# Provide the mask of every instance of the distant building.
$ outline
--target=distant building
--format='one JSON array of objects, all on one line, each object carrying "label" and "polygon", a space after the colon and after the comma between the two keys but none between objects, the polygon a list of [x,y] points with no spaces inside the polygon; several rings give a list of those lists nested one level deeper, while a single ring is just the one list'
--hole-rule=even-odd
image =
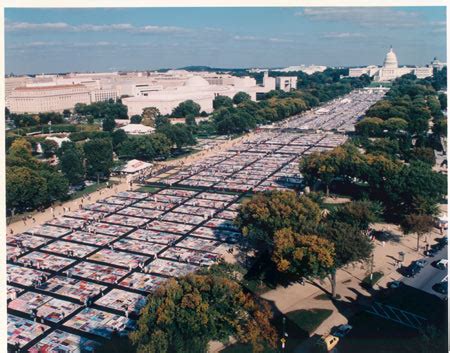
[{"label": "distant building", "polygon": [[76,103],[81,103],[90,104],[91,100],[90,93],[86,86],[78,84],[73,85],[44,86],[40,87],[21,87],[15,88],[9,97],[9,109],[14,113],[29,113],[52,112],[61,112],[66,109],[73,109]]},{"label": "distant building", "polygon": [[303,72],[309,75],[313,74],[316,72],[322,72],[326,70],[327,66],[311,65],[309,66],[302,65],[298,66],[290,66],[286,68],[282,69],[271,70],[271,71],[282,72]]},{"label": "distant building", "polygon": [[429,66],[423,67],[399,67],[397,57],[392,47],[386,55],[382,67],[373,66],[373,65],[361,68],[351,68],[349,71],[349,77],[357,77],[361,76],[365,74],[373,78],[374,82],[386,82],[391,81],[397,78],[407,74],[414,74],[419,79],[431,76],[433,75],[433,67]]},{"label": "distant building", "polygon": [[288,92],[294,89],[296,89],[297,83],[297,77],[295,76],[283,76],[279,77],[276,77],[276,89],[279,89]]},{"label": "distant building", "polygon": [[441,62],[436,58],[438,57],[434,57],[434,58],[430,65],[433,69],[442,70],[445,66],[446,68],[447,64],[443,62]]}]

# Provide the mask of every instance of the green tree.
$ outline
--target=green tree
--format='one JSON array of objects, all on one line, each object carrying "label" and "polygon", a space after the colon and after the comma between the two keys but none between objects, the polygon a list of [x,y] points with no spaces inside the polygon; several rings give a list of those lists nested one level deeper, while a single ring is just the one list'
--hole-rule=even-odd
[{"label": "green tree", "polygon": [[6,201],[8,209],[16,208],[22,211],[30,207],[33,209],[45,203],[48,198],[46,179],[39,175],[38,171],[32,170],[25,167],[6,167]]},{"label": "green tree", "polygon": [[111,135],[113,147],[114,151],[116,151],[119,145],[129,138],[128,137],[126,133],[123,129],[116,129]]},{"label": "green tree", "polygon": [[112,142],[110,138],[103,138],[101,139],[93,139],[89,141],[84,144],[84,152],[86,159],[86,169],[87,177],[91,179],[97,179],[100,177],[109,177],[111,169],[113,165],[113,155]]},{"label": "green tree", "polygon": [[251,100],[251,96],[245,92],[240,91],[235,94],[233,98],[233,103],[237,105],[247,101],[249,101]]},{"label": "green tree", "polygon": [[187,100],[185,101],[180,103],[177,107],[173,109],[172,116],[177,117],[186,117],[186,116],[191,114],[195,116],[198,116],[201,108],[199,104],[196,103],[192,100]]},{"label": "green tree", "polygon": [[66,118],[70,117],[71,113],[69,109],[65,109],[64,111],[63,109],[63,116]]},{"label": "green tree", "polygon": [[411,152],[411,160],[421,161],[422,162],[430,166],[431,168],[436,162],[436,157],[433,149],[429,147],[414,147]]},{"label": "green tree", "polygon": [[369,259],[373,250],[373,245],[366,233],[370,223],[377,221],[381,210],[375,205],[367,201],[354,201],[338,207],[331,212],[321,226],[320,232],[322,236],[333,244],[335,250],[333,259],[334,265],[334,269],[329,273],[329,277],[332,289],[332,297],[336,297],[336,270],[355,261],[365,261]]},{"label": "green tree", "polygon": [[431,231],[433,227],[435,222],[432,216],[423,214],[409,214],[411,215],[406,215],[401,223],[401,228],[405,234],[417,234],[417,241],[416,250],[419,251],[420,247],[420,240],[423,235]]},{"label": "green tree", "polygon": [[437,212],[437,204],[440,202],[447,191],[447,178],[443,175],[434,171],[427,165],[421,162],[414,161],[409,165],[404,165],[398,173],[385,180],[383,194],[385,206],[391,215],[396,215],[400,216],[408,214],[423,214],[432,215]]},{"label": "green tree", "polygon": [[384,129],[388,130],[388,132],[396,134],[402,131],[406,131],[408,128],[408,122],[405,120],[401,118],[390,118],[385,121],[384,120],[383,125],[382,125]]},{"label": "green tree", "polygon": [[226,96],[218,95],[214,98],[213,103],[213,107],[215,110],[224,107],[226,108],[234,106],[233,105],[233,100]]},{"label": "green tree", "polygon": [[132,117],[131,115],[130,122],[132,124],[140,124],[142,120],[142,117],[139,115],[133,115]]},{"label": "green tree", "polygon": [[114,129],[116,125],[115,120],[112,116],[107,116],[107,117],[103,119],[102,125],[103,131],[105,131],[112,132]]},{"label": "green tree", "polygon": [[138,329],[130,334],[131,340],[139,353],[149,352],[154,353],[198,353],[207,352],[208,343],[213,340],[228,341],[230,336],[234,337],[238,342],[251,344],[254,352],[262,352],[265,343],[275,349],[277,338],[275,329],[271,326],[270,321],[272,315],[267,304],[259,301],[250,294],[244,292],[241,286],[233,280],[218,275],[208,274],[190,274],[184,277],[168,280],[160,286],[151,294],[138,322]]},{"label": "green tree", "polygon": [[43,156],[47,158],[52,157],[56,152],[58,148],[58,144],[55,141],[51,140],[45,140],[40,143],[42,148]]},{"label": "green tree", "polygon": [[71,185],[75,185],[79,184],[83,181],[85,176],[84,157],[82,151],[77,147],[75,143],[71,142],[63,142],[61,148],[57,152],[58,157],[59,161],[59,167]]},{"label": "green tree", "polygon": [[41,171],[40,176],[46,179],[47,191],[48,202],[52,202],[57,200],[61,200],[66,198],[69,190],[69,183],[67,179],[60,173],[55,170],[49,169],[45,169]]},{"label": "green tree", "polygon": [[383,125],[383,120],[379,118],[371,117],[367,117],[358,122],[355,126],[355,130],[357,134],[364,136],[372,137],[379,136],[382,131]]},{"label": "green tree", "polygon": [[164,134],[171,142],[172,140],[172,145],[175,145],[177,149],[181,149],[187,146],[195,145],[196,142],[191,130],[184,124],[178,123],[173,125],[165,125],[158,129],[157,128],[157,132]]}]

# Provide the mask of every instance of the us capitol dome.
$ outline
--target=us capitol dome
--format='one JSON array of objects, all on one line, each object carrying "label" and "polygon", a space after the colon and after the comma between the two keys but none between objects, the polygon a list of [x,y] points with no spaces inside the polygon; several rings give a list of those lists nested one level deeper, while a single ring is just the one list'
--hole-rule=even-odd
[{"label": "us capitol dome", "polygon": [[391,46],[385,57],[382,67],[371,65],[366,67],[350,68],[349,71],[349,77],[358,77],[363,75],[367,75],[373,78],[373,81],[378,82],[388,82],[407,74],[413,74],[420,79],[434,75],[433,74],[433,68],[443,69],[441,68],[445,66],[445,63],[438,63],[441,65],[433,65],[433,64],[422,67],[414,67],[408,66],[399,67],[397,55],[396,54]]},{"label": "us capitol dome", "polygon": [[384,60],[383,67],[387,69],[394,69],[398,68],[398,62],[397,57],[393,50],[392,46],[391,46],[389,51],[386,55]]}]

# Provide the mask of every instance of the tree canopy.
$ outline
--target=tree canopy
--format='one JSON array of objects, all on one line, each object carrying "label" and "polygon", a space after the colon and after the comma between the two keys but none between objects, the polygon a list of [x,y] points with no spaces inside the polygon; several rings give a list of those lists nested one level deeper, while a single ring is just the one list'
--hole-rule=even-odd
[{"label": "tree canopy", "polygon": [[208,343],[212,340],[227,342],[231,335],[239,342],[252,344],[254,352],[262,352],[265,343],[275,348],[277,337],[276,333],[270,322],[272,315],[268,305],[259,301],[249,293],[245,293],[236,281],[221,275],[211,272],[207,274],[192,274],[176,279],[169,279],[155,290],[148,298],[149,302],[142,310],[142,314],[138,322],[138,329],[130,334],[131,340],[138,352],[170,353],[196,353],[207,352]]}]

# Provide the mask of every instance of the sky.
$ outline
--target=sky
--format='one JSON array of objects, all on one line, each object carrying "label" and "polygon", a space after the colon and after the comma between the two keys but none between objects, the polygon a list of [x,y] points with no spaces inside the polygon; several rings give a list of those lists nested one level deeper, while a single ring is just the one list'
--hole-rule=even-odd
[{"label": "sky", "polygon": [[258,8],[111,8],[71,9],[5,9],[5,55],[6,73],[23,74],[85,71],[150,70],[164,68],[178,68],[193,65],[203,65],[222,68],[277,67],[314,64],[332,66],[346,66],[381,65],[388,48],[392,45],[401,65],[426,65],[436,56],[442,61],[446,61],[446,20],[445,7],[420,7],[326,8],[322,7],[300,8],[287,7],[283,8],[262,7]]}]

